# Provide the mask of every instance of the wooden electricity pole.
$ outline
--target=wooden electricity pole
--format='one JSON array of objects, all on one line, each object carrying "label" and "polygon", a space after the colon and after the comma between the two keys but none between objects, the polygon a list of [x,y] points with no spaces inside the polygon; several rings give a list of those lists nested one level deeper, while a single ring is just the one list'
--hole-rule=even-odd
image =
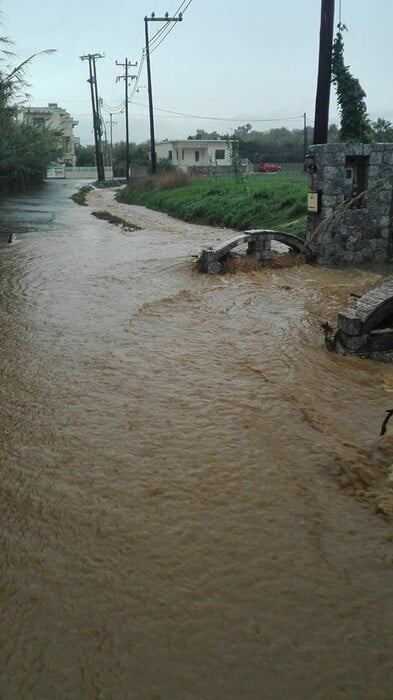
[{"label": "wooden electricity pole", "polygon": [[327,143],[328,135],[329,106],[330,98],[331,72],[332,51],[334,18],[334,0],[321,0],[321,15],[320,32],[319,55],[318,76],[315,109],[313,144],[322,144]]},{"label": "wooden electricity pole", "polygon": [[124,79],[125,83],[125,116],[126,138],[126,179],[128,182],[130,175],[130,154],[129,131],[129,103],[128,94],[129,80],[136,79],[137,75],[132,75],[130,76],[128,71],[129,67],[138,65],[135,63],[131,63],[126,57],[124,64],[116,61],[116,65],[124,67],[124,75],[118,76],[117,80]]},{"label": "wooden electricity pole", "polygon": [[150,17],[145,16],[144,20],[145,24],[145,54],[147,66],[148,95],[149,101],[150,142],[151,162],[152,175],[155,175],[157,171],[157,157],[155,149],[154,117],[153,110],[152,79],[151,78],[150,51],[148,25],[149,22],[165,22],[165,23],[182,21],[182,16],[181,12],[177,17],[169,17],[167,12],[164,17],[156,17],[153,12]]},{"label": "wooden electricity pole", "polygon": [[96,159],[97,175],[97,180],[105,180],[105,174],[102,147],[102,130],[101,119],[99,109],[99,105],[96,70],[96,59],[102,58],[102,54],[90,54],[79,57],[82,61],[87,60],[89,61],[89,77],[88,82],[90,83],[91,93],[92,109]]}]

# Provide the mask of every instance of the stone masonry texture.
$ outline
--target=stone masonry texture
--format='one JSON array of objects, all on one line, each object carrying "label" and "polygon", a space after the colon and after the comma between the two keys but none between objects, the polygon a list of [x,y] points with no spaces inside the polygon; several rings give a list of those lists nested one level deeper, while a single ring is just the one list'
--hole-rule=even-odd
[{"label": "stone masonry texture", "polygon": [[[326,144],[310,146],[309,152],[310,190],[319,192],[321,204],[319,214],[309,213],[307,219],[307,241],[314,253],[319,264],[336,266],[357,265],[389,262],[393,260],[393,205],[392,201],[393,151],[393,143],[381,143],[379,144]],[[361,158],[365,164],[364,169],[364,196],[351,200],[343,190],[348,159]]]}]

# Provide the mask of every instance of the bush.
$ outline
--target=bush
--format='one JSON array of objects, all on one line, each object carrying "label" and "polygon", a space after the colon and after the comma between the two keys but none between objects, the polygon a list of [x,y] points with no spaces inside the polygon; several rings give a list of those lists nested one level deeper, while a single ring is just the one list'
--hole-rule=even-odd
[{"label": "bush", "polygon": [[89,192],[93,189],[91,185],[86,185],[81,187],[78,191],[72,195],[71,195],[70,199],[76,203],[82,206],[87,206],[87,204],[86,199]]},{"label": "bush", "polygon": [[131,181],[129,185],[132,189],[137,189],[159,191],[170,190],[182,187],[191,183],[191,179],[187,174],[181,171],[177,171],[173,170],[145,178],[137,178]]}]

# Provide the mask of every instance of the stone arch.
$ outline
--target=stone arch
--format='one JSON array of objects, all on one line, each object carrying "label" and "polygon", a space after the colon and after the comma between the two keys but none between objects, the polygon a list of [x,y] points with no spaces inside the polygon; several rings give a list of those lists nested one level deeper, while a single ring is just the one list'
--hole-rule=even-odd
[{"label": "stone arch", "polygon": [[393,317],[393,296],[390,296],[376,306],[363,320],[363,327],[362,329],[363,333],[367,333],[380,326],[391,317]]},{"label": "stone arch", "polygon": [[388,282],[362,295],[353,307],[339,313],[337,317],[337,333],[341,346],[350,353],[369,354],[376,352],[393,352],[393,282]]},{"label": "stone arch", "polygon": [[271,254],[271,242],[275,241],[283,243],[298,253],[304,254],[308,261],[312,260],[313,256],[312,252],[304,241],[294,234],[278,231],[264,229],[266,230],[248,230],[222,243],[214,248],[212,247],[203,249],[199,258],[199,267],[200,271],[208,274],[212,274],[220,272],[223,260],[228,253],[234,248],[244,243],[248,243],[248,253],[255,256],[261,264],[265,264],[270,260]]}]

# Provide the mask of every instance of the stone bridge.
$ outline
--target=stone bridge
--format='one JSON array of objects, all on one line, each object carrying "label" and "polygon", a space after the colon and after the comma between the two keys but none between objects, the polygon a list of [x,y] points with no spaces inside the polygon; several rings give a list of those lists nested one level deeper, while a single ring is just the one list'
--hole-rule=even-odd
[{"label": "stone bridge", "polygon": [[222,243],[215,247],[203,248],[198,261],[199,270],[204,273],[209,274],[215,274],[220,272],[225,258],[231,250],[241,244],[248,243],[247,254],[252,255],[263,265],[267,265],[270,262],[272,253],[271,246],[272,241],[281,242],[297,252],[303,254],[307,260],[312,260],[313,256],[312,252],[304,241],[295,235],[278,231],[265,229],[263,230],[248,230]]},{"label": "stone bridge", "polygon": [[390,281],[366,293],[357,300],[353,308],[339,313],[337,317],[337,325],[336,340],[348,353],[371,354],[378,352],[393,352],[393,281]]}]

